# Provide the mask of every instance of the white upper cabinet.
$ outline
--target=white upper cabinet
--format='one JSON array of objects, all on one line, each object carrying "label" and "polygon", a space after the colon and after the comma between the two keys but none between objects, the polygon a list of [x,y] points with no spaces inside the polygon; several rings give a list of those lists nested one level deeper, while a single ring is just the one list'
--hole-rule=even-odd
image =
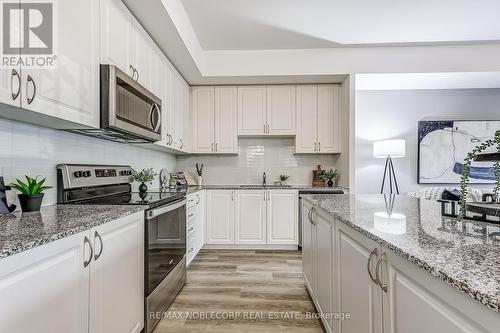
[{"label": "white upper cabinet", "polygon": [[240,191],[235,191],[235,244],[266,244],[266,202],[267,194],[265,190],[242,190]]},{"label": "white upper cabinet", "polygon": [[286,86],[247,86],[238,87],[238,136],[260,136],[265,135],[286,136],[295,135],[295,124],[296,120],[295,103],[295,86],[288,85]]},{"label": "white upper cabinet", "polygon": [[251,136],[260,135],[265,135],[267,132],[266,107],[266,86],[242,86],[238,88],[238,135],[242,136],[247,135]]},{"label": "white upper cabinet", "polygon": [[298,191],[294,190],[269,190],[267,194],[267,244],[279,244],[298,245]]},{"label": "white upper cabinet", "polygon": [[340,96],[340,87],[337,85],[320,85],[318,88],[318,134],[318,153],[340,153],[341,133]]},{"label": "white upper cabinet", "polygon": [[214,87],[208,87],[200,86],[200,87],[191,87],[191,101],[192,123],[192,153],[209,153],[213,152],[214,130],[215,126],[214,125]]},{"label": "white upper cabinet", "polygon": [[133,28],[132,23],[133,17],[121,0],[100,0],[100,58],[102,64],[112,64],[118,67],[123,71],[131,76],[135,76],[132,63],[133,55]]},{"label": "white upper cabinet", "polygon": [[297,113],[296,136],[296,153],[340,153],[341,134],[340,95],[340,87],[336,85],[309,85],[305,86],[297,86]]},{"label": "white upper cabinet", "polygon": [[136,19],[132,19],[132,36],[133,40],[132,45],[133,50],[132,57],[132,66],[136,69],[135,80],[137,81],[148,90],[152,90],[151,80],[152,72],[152,68],[151,63],[152,61],[153,43],[150,37],[140,24]]},{"label": "white upper cabinet", "polygon": [[182,132],[180,150],[187,152],[191,150],[191,133],[190,126],[191,122],[190,115],[190,92],[189,85],[183,79],[181,80],[182,86]]},{"label": "white upper cabinet", "polygon": [[216,153],[238,153],[237,140],[237,87],[215,87],[215,106],[214,110],[215,120],[214,142],[215,146],[214,149]]},{"label": "white upper cabinet", "polygon": [[237,87],[223,87],[201,86],[199,87],[192,87],[191,93],[192,133],[192,152],[202,154],[232,154],[237,153]]},{"label": "white upper cabinet", "polygon": [[295,86],[286,85],[284,86],[268,86],[266,90],[267,102],[267,135],[295,135],[296,121],[296,90]]},{"label": "white upper cabinet", "polygon": [[84,267],[84,260],[91,261],[90,242],[84,243],[84,237],[89,240],[89,230],[3,259],[0,265],[0,311],[0,332],[29,333],[33,332],[48,333],[58,332],[77,333],[88,333],[89,309],[89,266]]},{"label": "white upper cabinet", "polygon": [[[56,118],[91,127],[100,127],[99,92],[99,0],[80,1],[76,0],[67,0],[57,2],[55,19],[57,46],[54,50],[57,62],[53,68],[47,68],[23,67],[21,81],[21,106],[25,109]],[[31,1],[23,0],[23,4]],[[17,82],[17,77],[12,81]]]}]

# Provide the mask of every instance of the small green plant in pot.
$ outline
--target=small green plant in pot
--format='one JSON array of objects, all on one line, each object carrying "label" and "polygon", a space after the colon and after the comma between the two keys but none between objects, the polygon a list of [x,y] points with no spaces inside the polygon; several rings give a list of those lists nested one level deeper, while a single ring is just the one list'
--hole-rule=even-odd
[{"label": "small green plant in pot", "polygon": [[285,186],[287,181],[290,177],[290,176],[282,174],[281,176],[280,174],[280,186]]},{"label": "small green plant in pot", "polygon": [[337,170],[333,170],[332,167],[330,170],[325,172],[323,176],[323,180],[324,178],[327,182],[328,187],[333,187],[334,184],[338,175],[338,174]]},{"label": "small green plant in pot", "polygon": [[25,176],[27,183],[17,178],[16,183],[10,184],[10,187],[20,192],[18,196],[22,211],[25,212],[30,212],[39,211],[41,206],[44,195],[44,191],[49,189],[53,187],[47,186],[43,186],[45,182],[45,178],[39,181],[38,180],[38,176],[34,178],[29,176]]},{"label": "small green plant in pot", "polygon": [[148,168],[150,169],[143,169],[142,171],[138,172],[134,170],[133,169],[132,177],[134,181],[139,182],[141,183],[139,187],[139,192],[143,192],[143,193],[147,192],[147,185],[144,183],[152,183],[152,182],[157,174],[158,173],[154,172],[152,168]]}]

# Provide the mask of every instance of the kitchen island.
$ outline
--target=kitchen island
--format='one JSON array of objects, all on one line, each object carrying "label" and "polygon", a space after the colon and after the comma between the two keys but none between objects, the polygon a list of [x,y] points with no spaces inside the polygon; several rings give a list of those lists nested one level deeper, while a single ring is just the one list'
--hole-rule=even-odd
[{"label": "kitchen island", "polygon": [[[302,195],[303,254],[304,276],[307,287],[319,311],[325,314],[335,314],[321,319],[328,331],[343,332],[497,332],[500,325],[500,225],[468,221],[441,217],[440,203],[401,196],[365,195],[316,195]],[[337,320],[345,317],[347,312],[351,319]]]}]

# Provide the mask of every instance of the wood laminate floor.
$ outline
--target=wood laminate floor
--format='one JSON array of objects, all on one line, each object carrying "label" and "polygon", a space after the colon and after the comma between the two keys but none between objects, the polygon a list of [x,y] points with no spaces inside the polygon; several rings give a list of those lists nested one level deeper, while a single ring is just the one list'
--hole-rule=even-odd
[{"label": "wood laminate floor", "polygon": [[187,283],[153,333],[196,332],[260,332],[323,333],[319,320],[309,316],[316,312],[307,292],[303,281],[301,253],[297,251],[274,251],[258,250],[254,251],[228,250],[202,250],[193,261],[188,271]]}]

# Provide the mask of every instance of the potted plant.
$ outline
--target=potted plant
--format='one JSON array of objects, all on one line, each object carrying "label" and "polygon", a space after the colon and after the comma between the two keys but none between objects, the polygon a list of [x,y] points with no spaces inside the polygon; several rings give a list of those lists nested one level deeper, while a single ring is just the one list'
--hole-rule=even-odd
[{"label": "potted plant", "polygon": [[16,180],[17,183],[10,184],[10,187],[15,189],[21,192],[18,196],[22,211],[25,212],[30,212],[39,211],[41,206],[44,195],[44,191],[51,188],[50,186],[42,186],[45,182],[45,178],[39,181],[38,180],[38,176],[34,178],[26,175],[27,182],[26,183],[17,178]]},{"label": "potted plant", "polygon": [[328,187],[333,187],[333,186],[335,183],[337,176],[338,178],[338,174],[337,170],[333,170],[331,167],[330,170],[326,171],[323,176],[323,179],[327,180],[327,183]]},{"label": "potted plant", "polygon": [[143,169],[142,171],[138,172],[135,170],[133,170],[132,175],[133,180],[141,183],[139,186],[139,192],[146,193],[148,188],[146,184],[144,183],[152,183],[152,182],[157,174],[158,173],[154,172],[152,168],[148,168],[150,169]]},{"label": "potted plant", "polygon": [[281,176],[280,174],[280,186],[285,186],[287,181],[288,180],[290,176],[282,174]]}]

